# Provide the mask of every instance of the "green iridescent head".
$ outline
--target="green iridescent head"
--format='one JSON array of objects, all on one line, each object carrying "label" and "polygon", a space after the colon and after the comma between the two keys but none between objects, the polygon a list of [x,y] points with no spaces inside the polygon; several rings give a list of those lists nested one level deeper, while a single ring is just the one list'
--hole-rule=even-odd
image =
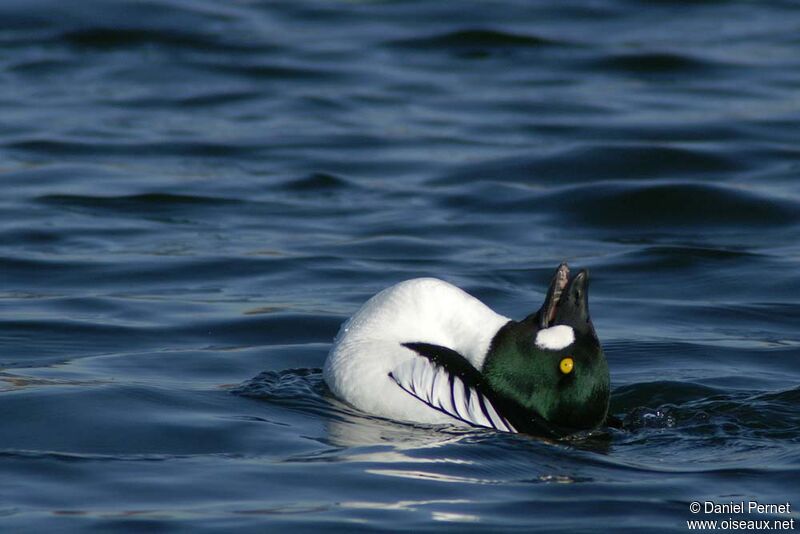
[{"label": "green iridescent head", "polygon": [[588,271],[582,270],[570,280],[568,265],[562,264],[556,272],[543,305],[538,311],[521,321],[511,321],[500,330],[493,340],[482,370],[491,389],[516,412],[515,417],[518,421],[542,420],[557,433],[562,435],[595,428],[606,421],[609,403],[609,372],[607,363],[588,312]]}]

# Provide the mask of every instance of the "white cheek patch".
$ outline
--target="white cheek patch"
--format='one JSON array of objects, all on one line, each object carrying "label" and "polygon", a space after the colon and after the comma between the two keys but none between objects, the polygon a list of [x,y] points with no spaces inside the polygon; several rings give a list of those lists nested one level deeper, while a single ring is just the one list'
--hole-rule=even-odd
[{"label": "white cheek patch", "polygon": [[576,338],[572,327],[565,325],[558,325],[549,328],[540,330],[537,334],[535,339],[535,343],[537,347],[550,350],[560,350],[572,344]]}]

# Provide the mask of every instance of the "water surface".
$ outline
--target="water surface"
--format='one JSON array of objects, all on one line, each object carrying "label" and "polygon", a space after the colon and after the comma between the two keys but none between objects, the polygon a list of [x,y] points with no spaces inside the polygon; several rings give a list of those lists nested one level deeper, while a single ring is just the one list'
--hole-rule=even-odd
[{"label": "water surface", "polygon": [[[685,531],[691,500],[800,502],[800,244],[800,53],[800,12],[795,2],[572,1],[558,2],[293,2],[170,0],[135,2],[16,0],[0,4],[0,497],[0,527],[5,531],[91,531],[352,530]],[[414,276],[437,276],[465,288],[504,315],[521,318],[540,306],[552,271],[561,260],[592,270],[592,315],[609,360],[613,387],[612,410],[626,425],[584,441],[553,444],[523,436],[401,424],[360,414],[329,397],[319,372],[339,324],[379,289]]]}]

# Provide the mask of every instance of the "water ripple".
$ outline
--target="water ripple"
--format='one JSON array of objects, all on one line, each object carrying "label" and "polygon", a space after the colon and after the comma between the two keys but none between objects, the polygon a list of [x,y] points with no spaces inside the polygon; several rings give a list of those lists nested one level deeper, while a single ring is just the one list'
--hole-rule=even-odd
[{"label": "water ripple", "polygon": [[[0,3],[0,156],[0,414],[1,523],[6,531],[279,530],[446,530],[581,532],[611,524],[630,532],[673,530],[686,518],[689,499],[783,501],[797,491],[800,357],[799,184],[797,18],[792,2],[576,1],[554,3],[297,2],[158,0],[141,2],[10,0]],[[554,266],[564,260],[592,272],[592,317],[612,369],[612,411],[625,425],[560,443],[479,429],[397,423],[358,412],[329,395],[319,373],[339,325],[373,294],[403,279],[433,275],[455,283],[507,316],[522,318],[539,307]]]}]

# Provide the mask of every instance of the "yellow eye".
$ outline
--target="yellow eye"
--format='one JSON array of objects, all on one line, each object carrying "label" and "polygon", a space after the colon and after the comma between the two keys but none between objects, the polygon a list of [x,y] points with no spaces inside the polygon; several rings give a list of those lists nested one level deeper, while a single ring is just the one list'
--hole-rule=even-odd
[{"label": "yellow eye", "polygon": [[574,364],[572,357],[567,357],[562,359],[559,366],[562,373],[565,374],[569,374],[573,370]]}]

